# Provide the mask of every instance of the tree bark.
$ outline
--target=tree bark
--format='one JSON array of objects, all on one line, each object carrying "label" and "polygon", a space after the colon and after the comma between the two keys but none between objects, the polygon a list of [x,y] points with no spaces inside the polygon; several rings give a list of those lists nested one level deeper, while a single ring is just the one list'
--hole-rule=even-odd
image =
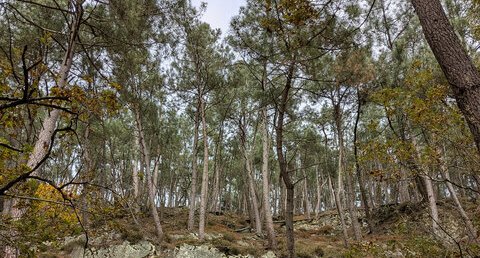
[{"label": "tree bark", "polygon": [[199,238],[202,242],[205,237],[205,232],[206,210],[208,194],[208,164],[209,160],[208,145],[208,141],[206,121],[205,106],[205,100],[201,99],[200,106],[202,122],[202,131],[204,146],[203,168],[201,190],[200,208],[199,215]]},{"label": "tree bark", "polygon": [[138,133],[139,141],[143,158],[145,170],[145,174],[147,183],[148,195],[148,200],[150,211],[154,221],[156,232],[158,238],[158,242],[162,242],[164,236],[163,231],[157,209],[155,201],[155,188],[153,184],[153,177],[150,167],[150,151],[146,143],[143,127],[143,125],[141,120],[140,111],[138,107],[133,111],[135,112],[136,122]]},{"label": "tree bark", "polygon": [[[133,157],[132,164],[132,179],[134,199],[134,207],[135,211],[138,215],[139,211],[140,213],[139,196],[140,196],[139,191],[139,177],[138,164],[137,160]],[[139,150],[140,152],[140,149],[139,136],[135,137],[135,148]]]},{"label": "tree bark", "polygon": [[436,201],[436,199],[434,193],[432,181],[429,174],[424,174],[426,175],[422,175],[422,177],[425,182],[425,183],[428,199],[430,209],[430,213],[432,221],[432,228],[435,235],[440,236],[439,234],[440,232],[440,228],[439,223],[440,223]]},{"label": "tree bark", "polygon": [[219,133],[215,146],[215,151],[214,158],[215,156],[214,165],[214,181],[213,188],[212,201],[210,206],[210,210],[216,212],[220,212],[220,202],[221,198],[220,185],[220,178],[222,162],[222,149],[221,145],[223,141],[223,121],[222,123],[219,132]]},{"label": "tree bark", "polygon": [[268,171],[269,167],[268,165],[269,153],[269,145],[267,117],[267,111],[264,106],[261,111],[262,117],[261,130],[262,128],[262,178],[263,196],[265,219],[265,226],[267,231],[268,243],[270,249],[276,250],[277,246],[276,236],[274,228],[272,215],[269,195],[270,191],[269,182],[269,175]]},{"label": "tree bark", "polygon": [[413,5],[420,21],[426,39],[449,83],[455,97],[458,106],[465,118],[473,135],[477,148],[477,150],[480,154],[480,108],[480,74],[473,62],[462,45],[446,15],[439,0],[412,0]]},{"label": "tree bark", "polygon": [[[338,157],[338,189],[337,193],[338,197],[336,197],[337,206],[339,206],[339,213],[343,213],[343,209],[341,209],[340,200],[341,200],[340,195],[342,183],[341,178],[345,172],[345,149],[344,144],[343,133],[342,116],[340,108],[340,104],[337,103],[334,107],[334,118],[335,124],[337,131],[337,136],[339,152]],[[351,173],[346,174],[347,186],[347,203],[350,215],[352,226],[354,230],[354,236],[356,241],[361,240],[361,234],[360,227],[356,210],[354,202],[355,197],[354,197],[352,177]],[[343,214],[339,216],[342,218]],[[346,231],[346,228],[343,230]]]},{"label": "tree bark", "polygon": [[294,235],[293,221],[294,201],[294,184],[287,169],[287,163],[286,158],[283,152],[283,135],[284,117],[287,110],[287,106],[289,99],[289,93],[293,83],[293,77],[295,69],[295,64],[291,63],[288,69],[285,87],[282,92],[280,101],[277,105],[278,110],[278,114],[276,130],[276,148],[280,171],[280,175],[285,184],[286,192],[286,201],[285,220],[288,256],[289,258],[295,258]]},{"label": "tree bark", "polygon": [[321,211],[321,207],[322,191],[322,185],[320,181],[320,177],[319,166],[321,165],[317,165],[315,166],[316,184],[316,188],[317,200],[315,208],[315,215],[318,220]]},{"label": "tree bark", "polygon": [[311,219],[311,211],[310,209],[311,205],[309,200],[308,191],[308,180],[306,174],[305,168],[301,168],[303,173],[304,181],[303,197],[304,205],[304,210],[306,219]]},{"label": "tree bark", "polygon": [[442,148],[437,148],[437,154],[439,155],[440,169],[441,174],[445,181],[448,190],[465,224],[467,230],[467,234],[471,242],[479,241],[477,239],[477,232],[469,217],[465,211],[457,195],[456,191],[451,182],[449,172],[444,159],[445,152]]},{"label": "tree bark", "polygon": [[195,114],[194,121],[194,135],[192,159],[192,174],[190,194],[189,207],[188,225],[187,227],[188,231],[193,231],[194,227],[196,203],[197,185],[197,176],[198,178],[197,172],[198,168],[197,157],[197,153],[199,133],[199,121],[201,101],[200,97],[199,97]]},{"label": "tree bark", "polygon": [[[38,139],[35,143],[33,150],[27,162],[27,167],[33,170],[30,175],[37,175],[41,164],[51,148],[52,138],[56,129],[58,119],[59,119],[61,110],[57,109],[53,109],[44,120],[42,124],[42,128],[39,134]],[[65,88],[67,85],[67,81],[73,60],[75,46],[84,11],[82,5],[84,1],[70,1],[74,9],[74,18],[70,28],[69,40],[63,60],[58,73],[59,78],[57,86],[61,89]],[[10,207],[9,212],[9,216],[14,220],[19,220],[26,210],[17,206],[18,200],[12,199],[8,205]],[[4,250],[4,258],[11,258],[19,256],[19,251],[14,247],[10,246],[6,246]],[[13,231],[11,235],[16,235]]]},{"label": "tree bark", "polygon": [[332,183],[330,179],[329,181],[330,187],[332,189],[334,197],[335,205],[337,209],[339,216],[342,228],[344,246],[348,248],[348,236],[347,227],[345,221],[343,208],[341,202],[340,193],[340,186],[337,186],[337,189],[334,188]]},{"label": "tree bark", "polygon": [[364,99],[361,93],[357,89],[357,112],[354,127],[353,143],[354,147],[354,156],[355,160],[356,176],[359,183],[360,192],[364,210],[365,210],[365,215],[369,230],[372,234],[374,228],[372,224],[370,212],[370,207],[367,194],[365,187],[365,182],[362,171],[360,165],[358,155],[358,126],[362,112],[362,105],[365,100]]},{"label": "tree bark", "polygon": [[245,153],[246,157],[245,159],[248,184],[249,191],[250,195],[250,200],[252,204],[253,212],[255,223],[255,232],[258,234],[262,234],[262,229],[260,215],[260,211],[258,203],[257,196],[255,188],[255,184],[252,175],[253,171],[251,158],[249,157],[247,153]]},{"label": "tree bark", "polygon": [[242,152],[245,163],[245,167],[246,171],[247,179],[248,190],[251,204],[255,230],[257,234],[262,234],[262,229],[260,217],[260,212],[256,192],[255,185],[252,174],[253,173],[251,157],[249,151],[247,147],[246,130],[246,126],[244,121],[242,121],[244,118],[243,114],[239,121],[239,124],[241,147]]}]

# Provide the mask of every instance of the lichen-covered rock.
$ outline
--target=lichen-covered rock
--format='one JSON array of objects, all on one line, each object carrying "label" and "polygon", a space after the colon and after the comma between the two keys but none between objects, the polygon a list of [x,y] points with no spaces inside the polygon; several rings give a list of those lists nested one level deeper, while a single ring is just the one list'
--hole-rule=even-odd
[{"label": "lichen-covered rock", "polygon": [[385,257],[390,258],[404,258],[405,256],[401,251],[397,249],[398,250],[393,251],[387,250],[385,253]]},{"label": "lichen-covered rock", "polygon": [[261,256],[261,258],[275,258],[277,257],[274,252],[270,251],[268,251],[268,252]]},{"label": "lichen-covered rock", "polygon": [[[180,247],[175,249],[173,253],[170,253],[169,257],[172,258],[254,258],[254,255],[231,255],[227,256],[226,254],[220,252],[217,248],[208,245],[194,246],[185,244]],[[260,257],[264,258],[276,258],[276,255],[270,251]]]},{"label": "lichen-covered rock", "polygon": [[75,258],[114,258],[136,258],[149,257],[155,255],[155,246],[151,243],[146,241],[142,241],[136,244],[132,244],[125,240],[122,244],[118,245],[111,246],[107,248],[103,248],[95,249],[97,248],[85,249],[80,246],[75,247],[71,253],[70,257]]},{"label": "lichen-covered rock", "polygon": [[227,256],[219,251],[219,250],[213,247],[207,245],[195,246],[185,244],[175,250],[172,257],[181,258],[226,258]]}]

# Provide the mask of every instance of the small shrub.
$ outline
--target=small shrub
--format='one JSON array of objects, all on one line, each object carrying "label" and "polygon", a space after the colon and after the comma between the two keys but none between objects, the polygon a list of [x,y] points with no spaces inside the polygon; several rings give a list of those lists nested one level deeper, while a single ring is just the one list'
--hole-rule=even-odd
[{"label": "small shrub", "polygon": [[297,257],[302,258],[312,258],[321,257],[325,254],[323,250],[320,246],[309,243],[298,242],[296,246],[296,248],[295,252]]},{"label": "small shrub", "polygon": [[227,232],[223,235],[223,239],[224,239],[230,242],[234,242],[239,239],[235,236],[235,234],[228,232]]},{"label": "small shrub", "polygon": [[241,250],[233,243],[222,238],[218,238],[211,241],[211,244],[221,252],[227,255],[237,255],[241,253]]},{"label": "small shrub", "polygon": [[117,229],[120,233],[121,234],[121,238],[130,242],[131,243],[137,243],[142,240],[144,239],[144,233],[138,226],[134,225],[135,224],[131,225],[125,224],[127,225],[119,225]]},{"label": "small shrub", "polygon": [[318,234],[327,235],[331,235],[335,230],[333,226],[329,225],[325,225],[318,229]]}]

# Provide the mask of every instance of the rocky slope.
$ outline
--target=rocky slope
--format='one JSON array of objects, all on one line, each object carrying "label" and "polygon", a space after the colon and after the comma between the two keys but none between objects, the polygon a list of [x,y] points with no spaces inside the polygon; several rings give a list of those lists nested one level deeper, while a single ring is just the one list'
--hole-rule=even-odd
[{"label": "rocky slope", "polygon": [[[40,256],[49,257],[157,257],[196,257],[200,258],[249,257],[284,257],[286,253],[284,235],[284,228],[281,219],[277,219],[276,227],[279,245],[278,251],[266,250],[266,239],[249,231],[249,223],[245,217],[229,213],[218,215],[209,213],[206,240],[201,242],[196,235],[185,230],[188,210],[180,208],[162,210],[164,226],[167,233],[165,241],[161,243],[155,243],[154,230],[148,217],[139,218],[138,225],[129,223],[130,218],[126,217],[113,219],[102,225],[88,231],[88,244],[86,249],[86,235],[70,237],[49,244],[48,248],[43,247],[39,250],[49,249]],[[307,220],[302,216],[296,216],[295,230],[296,234],[296,252],[298,257],[389,257],[393,258],[408,257],[480,257],[480,246],[476,243],[469,243],[465,235],[462,223],[451,202],[439,203],[439,208],[443,210],[442,224],[445,231],[444,236],[433,236],[430,232],[430,221],[427,207],[422,204],[385,205],[375,210],[372,219],[375,225],[374,232],[369,233],[361,213],[364,230],[364,239],[355,243],[351,238],[349,247],[343,246],[339,219],[335,211],[325,211],[317,219]],[[475,214],[477,205],[471,202],[468,207],[478,229],[480,218]]]}]

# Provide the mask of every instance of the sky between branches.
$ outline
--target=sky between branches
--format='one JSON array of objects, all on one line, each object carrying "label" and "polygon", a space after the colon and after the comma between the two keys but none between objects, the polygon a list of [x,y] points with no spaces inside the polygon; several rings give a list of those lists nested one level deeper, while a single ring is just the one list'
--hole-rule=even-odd
[{"label": "sky between branches", "polygon": [[197,7],[199,7],[202,1],[207,3],[207,9],[203,15],[202,20],[210,24],[213,28],[217,28],[221,29],[223,37],[228,32],[229,24],[232,17],[238,14],[239,10],[241,6],[245,5],[245,0],[192,0],[192,4]]}]

